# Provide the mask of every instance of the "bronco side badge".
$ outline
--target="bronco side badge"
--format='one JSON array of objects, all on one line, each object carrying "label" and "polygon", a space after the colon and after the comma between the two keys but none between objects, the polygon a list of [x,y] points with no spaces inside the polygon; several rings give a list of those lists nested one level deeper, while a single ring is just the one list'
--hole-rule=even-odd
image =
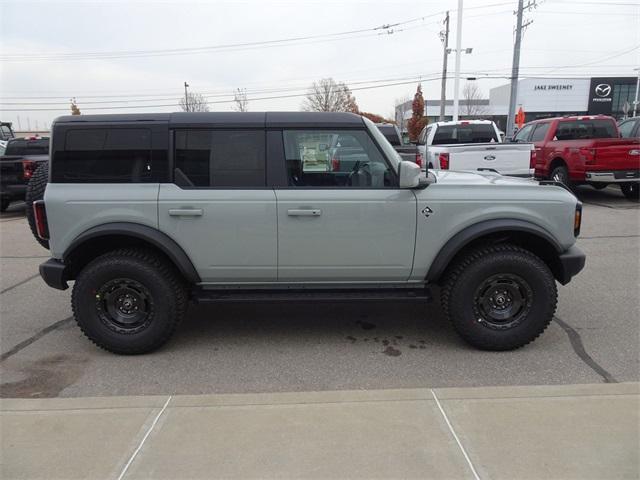
[{"label": "bronco side badge", "polygon": [[427,219],[433,212],[433,210],[429,208],[431,207],[425,206],[426,207],[421,210],[421,212]]}]

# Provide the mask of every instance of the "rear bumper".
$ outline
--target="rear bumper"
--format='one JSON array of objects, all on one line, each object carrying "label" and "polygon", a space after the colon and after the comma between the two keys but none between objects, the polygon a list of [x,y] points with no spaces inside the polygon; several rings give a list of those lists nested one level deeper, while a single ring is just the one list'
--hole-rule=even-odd
[{"label": "rear bumper", "polygon": [[39,270],[41,276],[47,285],[55,289],[64,290],[68,288],[68,267],[58,259],[51,258],[40,265]]},{"label": "rear bumper", "polygon": [[558,281],[563,285],[565,285],[571,281],[572,277],[578,274],[585,266],[586,256],[578,247],[573,246],[559,256],[561,267],[561,273],[560,271]]},{"label": "rear bumper", "polygon": [[599,171],[589,171],[585,172],[585,177],[586,181],[594,183],[617,183],[636,182],[640,182],[640,170],[635,170],[630,170]]}]

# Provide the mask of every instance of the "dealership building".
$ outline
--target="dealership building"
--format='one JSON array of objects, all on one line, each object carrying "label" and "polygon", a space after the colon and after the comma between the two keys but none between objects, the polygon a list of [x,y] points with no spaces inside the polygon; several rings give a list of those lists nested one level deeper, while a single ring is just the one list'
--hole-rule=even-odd
[{"label": "dealership building", "polygon": [[[527,122],[535,119],[569,115],[592,115],[599,114],[610,115],[618,119],[632,114],[638,77],[593,77],[589,78],[526,78],[518,82],[516,108],[522,108]],[[474,101],[478,104],[476,109],[467,108],[466,101],[461,99],[460,118],[481,118],[493,120],[504,131],[508,112],[510,92],[510,83],[489,90],[489,99]],[[431,122],[439,120],[440,100],[425,100],[425,114]],[[411,101],[396,107],[396,120],[404,119],[403,126],[411,116]],[[452,101],[447,100],[444,119],[452,120]],[[475,110],[477,114],[468,116],[464,113]]]}]

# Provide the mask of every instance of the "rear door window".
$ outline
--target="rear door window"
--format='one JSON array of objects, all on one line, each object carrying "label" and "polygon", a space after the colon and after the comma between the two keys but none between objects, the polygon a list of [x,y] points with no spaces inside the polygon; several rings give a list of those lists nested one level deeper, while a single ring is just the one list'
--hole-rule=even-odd
[{"label": "rear door window", "polygon": [[66,132],[64,149],[55,153],[52,165],[52,181],[63,183],[140,183],[161,181],[166,175],[166,152],[159,152],[155,167],[152,162],[151,130],[143,128],[97,128],[95,129],[71,129]]},{"label": "rear door window", "polygon": [[558,125],[555,136],[555,140],[572,140],[587,139],[610,138],[616,138],[617,136],[614,121],[603,119],[586,119],[584,120],[579,120],[561,121]]},{"label": "rear door window", "polygon": [[495,129],[492,124],[475,124],[471,123],[465,124],[438,126],[432,143],[433,145],[450,144],[485,143],[500,142]]},{"label": "rear door window", "polygon": [[[220,188],[231,187],[266,187],[266,161],[265,130],[177,130],[175,134],[175,160],[176,182],[185,187],[216,187]],[[179,177],[185,180],[179,183]]]}]

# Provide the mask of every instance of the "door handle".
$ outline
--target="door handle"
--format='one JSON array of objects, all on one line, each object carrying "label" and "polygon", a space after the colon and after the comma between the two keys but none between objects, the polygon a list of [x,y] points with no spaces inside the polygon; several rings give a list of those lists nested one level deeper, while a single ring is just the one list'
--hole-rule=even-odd
[{"label": "door handle", "polygon": [[289,216],[320,216],[322,212],[320,209],[290,209],[286,211]]},{"label": "door handle", "polygon": [[203,209],[198,209],[187,208],[183,209],[169,209],[169,212],[168,210],[170,216],[191,216],[193,217],[198,216],[202,216],[203,214]]}]

